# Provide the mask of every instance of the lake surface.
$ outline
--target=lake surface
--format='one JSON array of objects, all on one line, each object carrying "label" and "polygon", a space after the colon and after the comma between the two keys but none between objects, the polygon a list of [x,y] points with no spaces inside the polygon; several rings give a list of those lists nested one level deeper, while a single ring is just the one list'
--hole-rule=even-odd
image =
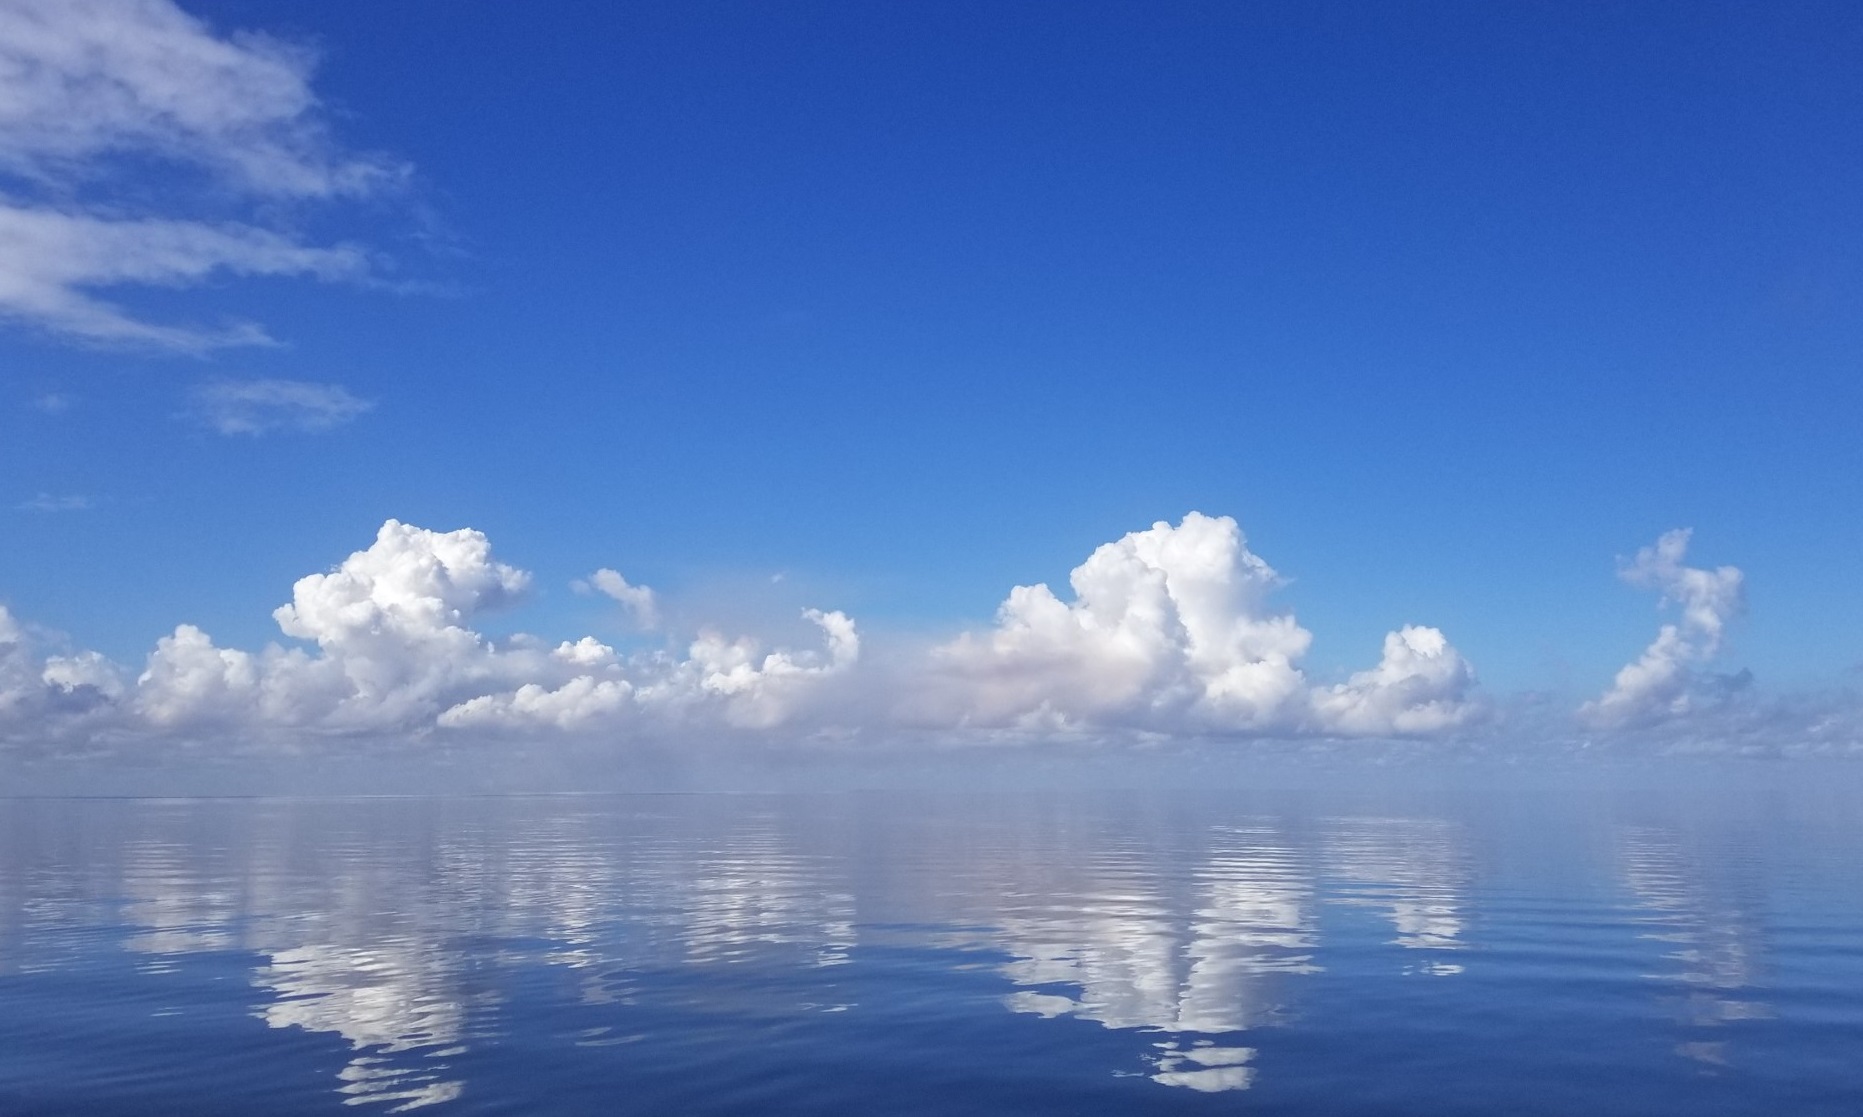
[{"label": "lake surface", "polygon": [[691,796],[310,800],[0,800],[0,1113],[52,1114],[428,1112],[526,1114],[1855,1114],[1863,1111],[1863,825],[1848,768],[1823,779],[1732,779],[1697,789],[1256,791],[1206,794]]}]

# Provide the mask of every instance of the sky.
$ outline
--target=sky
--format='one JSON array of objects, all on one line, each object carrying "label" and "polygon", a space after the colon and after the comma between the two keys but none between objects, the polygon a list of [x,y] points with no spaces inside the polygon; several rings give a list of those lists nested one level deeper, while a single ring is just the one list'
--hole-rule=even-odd
[{"label": "sky", "polygon": [[488,4],[122,0],[0,0],[0,751],[78,766],[233,741],[243,751],[562,737],[615,749],[726,737],[770,748],[1286,741],[1844,752],[1863,744],[1859,341],[1863,341],[1862,12],[1847,4]]}]

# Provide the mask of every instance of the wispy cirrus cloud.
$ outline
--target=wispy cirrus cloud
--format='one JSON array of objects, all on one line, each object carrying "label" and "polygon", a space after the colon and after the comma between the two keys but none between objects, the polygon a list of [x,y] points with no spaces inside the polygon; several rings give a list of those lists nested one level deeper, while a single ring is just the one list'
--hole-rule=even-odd
[{"label": "wispy cirrus cloud", "polygon": [[0,203],[0,312],[16,322],[95,343],[130,344],[190,353],[231,346],[273,344],[263,327],[246,321],[209,327],[150,323],[88,292],[94,288],[127,285],[186,286],[218,274],[256,276],[306,276],[322,279],[360,278],[368,273],[367,255],[353,246],[316,247],[303,245],[283,235],[247,225],[154,219],[126,220]]},{"label": "wispy cirrus cloud", "polygon": [[[336,199],[380,192],[406,179],[405,165],[346,151],[332,140],[310,81],[316,59],[305,49],[250,32],[224,37],[168,0],[0,0],[0,317],[80,341],[191,352],[271,341],[257,323],[179,324],[150,322],[97,295],[99,290],[137,286],[190,286],[217,275],[360,279],[371,269],[366,254],[352,245],[313,245],[256,221],[257,203]],[[130,205],[116,185],[133,167],[141,198],[151,197],[149,168],[208,185],[228,211],[211,221],[146,202]]]},{"label": "wispy cirrus cloud", "polygon": [[197,386],[194,394],[197,418],[212,429],[226,436],[244,435],[253,436],[275,431],[324,432],[349,422],[373,408],[374,402],[357,397],[341,385],[280,379],[217,380]]}]

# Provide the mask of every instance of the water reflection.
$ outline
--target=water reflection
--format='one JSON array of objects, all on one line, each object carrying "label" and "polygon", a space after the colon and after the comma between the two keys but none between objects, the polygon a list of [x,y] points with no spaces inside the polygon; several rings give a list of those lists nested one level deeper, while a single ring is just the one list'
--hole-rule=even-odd
[{"label": "water reflection", "polygon": [[[1769,1018],[1771,1006],[1745,992],[1760,982],[1763,947],[1751,898],[1734,895],[1724,874],[1714,874],[1700,856],[1692,856],[1681,835],[1670,827],[1630,826],[1620,829],[1619,845],[1623,879],[1638,903],[1639,938],[1662,945],[1667,968],[1644,976],[1680,991],[1670,1002],[1683,1026],[1710,1030],[1733,1021]],[[1705,1032],[1676,1044],[1676,1053],[1709,1066],[1725,1066],[1729,1057],[1728,1042]]]},{"label": "water reflection", "polygon": [[146,838],[132,841],[124,852],[122,871],[123,920],[139,929],[124,941],[125,948],[151,957],[144,968],[153,972],[170,968],[172,959],[185,954],[228,949],[236,944],[230,925],[239,905],[227,887],[180,843]]},{"label": "water reflection", "polygon": [[195,820],[172,808],[142,821],[162,833],[133,837],[122,848],[119,921],[126,927],[122,948],[146,960],[138,968],[149,974],[174,973],[192,957],[235,952],[259,958],[250,970],[250,986],[264,995],[252,1011],[267,1027],[335,1034],[354,1052],[337,1074],[337,1090],[348,1104],[387,1103],[396,1112],[451,1100],[463,1092],[464,1082],[444,1077],[444,1056],[462,1053],[467,1013],[459,952],[450,941],[457,915],[442,898],[454,881],[445,864],[426,869],[417,858],[404,863],[370,854],[366,844],[317,850],[312,860],[290,840],[290,814],[245,820],[237,834],[189,832]]},{"label": "water reflection", "polygon": [[[1466,902],[1463,897],[1470,876],[1462,828],[1445,820],[1424,818],[1329,819],[1322,842],[1328,875],[1338,884],[1329,902],[1379,910],[1395,930],[1394,946],[1423,951],[1458,951],[1465,948]],[[1439,976],[1461,974],[1464,967],[1459,963],[1434,959],[1411,965],[1408,972]]]},{"label": "water reflection", "polygon": [[[1017,958],[1002,971],[1015,983],[1032,988],[1005,998],[1011,1010],[1049,1017],[1070,1015],[1115,1029],[1138,1029],[1196,1036],[1241,1032],[1271,1021],[1286,999],[1278,981],[1286,976],[1316,972],[1312,876],[1301,855],[1269,826],[1219,827],[1185,882],[1181,869],[1133,851],[1124,859],[1094,865],[1081,891],[1055,896],[1034,914],[1012,909],[1001,914],[995,943]],[[1154,1082],[1209,1091],[1247,1088],[1254,1079],[1254,1048],[1185,1037],[1156,1043]],[[1166,889],[1187,882],[1189,896],[1171,895]]]},{"label": "water reflection", "polygon": [[253,984],[277,997],[259,1011],[270,1028],[295,1028],[339,1034],[357,1052],[338,1074],[346,1103],[395,1102],[391,1113],[452,1100],[463,1092],[463,1081],[441,1079],[445,1063],[404,1065],[390,1056],[426,1049],[435,1058],[464,1053],[465,1007],[445,956],[418,942],[389,940],[364,948],[320,944],[278,951],[254,973]]},{"label": "water reflection", "polygon": [[[1404,994],[1376,984],[1381,975],[1454,976],[1495,933],[1495,910],[1477,907],[1470,824],[1428,815],[1252,814],[1205,801],[1161,806],[838,800],[693,799],[117,805],[51,812],[15,826],[0,865],[0,976],[97,965],[102,950],[165,990],[231,975],[251,1043],[318,1043],[321,1098],[397,1111],[461,1102],[513,1110],[488,1091],[486,1067],[516,1063],[692,1076],[757,1073],[755,1048],[837,1026],[891,1028],[918,1036],[913,1065],[942,1066],[965,1056],[964,1023],[914,1032],[918,1018],[980,1004],[1031,1049],[1090,1035],[1094,1074],[1131,1076],[1159,1104],[1182,1104],[1194,1093],[1271,1089],[1327,1020],[1378,1019],[1356,1034],[1368,1045],[1459,1004],[1481,1018],[1474,981],[1403,981]],[[1644,827],[1617,831],[1618,870],[1638,913],[1619,950],[1657,943],[1662,965],[1644,976],[1672,988],[1686,1033],[1675,1050],[1704,1066],[1728,1061],[1725,1024],[1764,1017],[1761,906],[1724,868],[1709,870],[1675,829]],[[196,1012],[199,1005],[165,994],[137,1011]]]}]

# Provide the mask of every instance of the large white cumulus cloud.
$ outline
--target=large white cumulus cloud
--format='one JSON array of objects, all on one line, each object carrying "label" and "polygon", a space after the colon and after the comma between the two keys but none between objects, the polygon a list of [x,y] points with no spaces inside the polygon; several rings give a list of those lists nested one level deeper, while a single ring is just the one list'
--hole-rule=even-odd
[{"label": "large white cumulus cloud", "polygon": [[1271,607],[1268,596],[1282,583],[1275,571],[1248,547],[1234,519],[1189,513],[1178,526],[1162,522],[1102,546],[1069,575],[1075,599],[1064,603],[1045,585],[1016,587],[999,610],[996,627],[983,635],[968,633],[932,651],[926,686],[910,712],[923,722],[1036,729],[1115,725],[1170,732],[1309,733],[1374,736],[1438,731],[1472,718],[1473,672],[1435,629],[1409,628],[1388,637],[1384,662],[1339,688],[1313,689],[1297,665],[1313,639],[1291,614]]},{"label": "large white cumulus cloud", "polygon": [[1606,693],[1581,707],[1581,718],[1598,727],[1646,725],[1690,712],[1699,668],[1719,653],[1727,625],[1744,607],[1744,577],[1738,568],[1726,565],[1713,570],[1686,566],[1683,562],[1691,536],[1690,529],[1677,529],[1664,534],[1651,546],[1643,548],[1619,573],[1628,584],[1661,592],[1663,603],[1681,607],[1680,620],[1662,625],[1657,636],[1639,658],[1622,667]]},{"label": "large white cumulus cloud", "polygon": [[274,646],[256,654],[216,647],[204,632],[185,624],[159,643],[137,685],[136,706],[152,722],[172,726],[240,722],[339,729],[395,729],[430,717],[451,694],[529,668],[542,657],[522,648],[501,652],[466,625],[475,612],[501,603],[524,590],[528,578],[519,570],[491,560],[489,542],[477,531],[433,532],[389,520],[368,549],[354,553],[335,570],[298,580],[291,601],[273,614],[284,634],[316,644],[317,654]]},{"label": "large white cumulus cloud", "polygon": [[186,624],[157,643],[132,697],[133,712],[154,727],[199,731],[232,727],[338,733],[551,728],[574,730],[624,727],[641,713],[762,728],[781,724],[808,698],[815,683],[853,667],[860,644],[852,622],[840,613],[809,612],[827,636],[829,652],[762,651],[754,640],[701,633],[684,659],[659,652],[624,658],[592,636],[552,647],[530,636],[495,642],[471,627],[475,615],[513,602],[529,587],[530,575],[493,558],[489,540],[477,530],[437,532],[389,520],[372,543],[329,572],[310,575],[295,583],[292,600],[272,614],[283,633],[315,648],[272,645],[256,653],[218,647],[205,632]]},{"label": "large white cumulus cloud", "polygon": [[[1299,667],[1312,635],[1269,601],[1282,579],[1248,548],[1234,520],[1191,513],[1179,524],[1160,523],[1100,547],[1072,574],[1069,602],[1040,585],[1014,588],[989,630],[864,661],[862,633],[844,612],[809,609],[802,615],[820,634],[816,646],[780,647],[713,629],[624,653],[592,636],[552,643],[526,635],[492,640],[474,619],[523,597],[532,576],[494,557],[489,539],[473,529],[439,532],[389,520],[368,547],[294,585],[291,601],[273,612],[283,639],[258,650],[225,647],[189,623],[158,640],[135,682],[96,655],[40,656],[10,614],[0,609],[0,716],[22,726],[78,707],[110,722],[117,736],[241,739],[565,733],[622,738],[687,729],[846,737],[895,731],[1295,736],[1400,736],[1438,733],[1466,723],[1478,712],[1472,670],[1436,629],[1409,626],[1388,636],[1380,663],[1333,686],[1312,684]],[[621,602],[637,628],[658,623],[654,592],[606,567],[578,584]]]}]

